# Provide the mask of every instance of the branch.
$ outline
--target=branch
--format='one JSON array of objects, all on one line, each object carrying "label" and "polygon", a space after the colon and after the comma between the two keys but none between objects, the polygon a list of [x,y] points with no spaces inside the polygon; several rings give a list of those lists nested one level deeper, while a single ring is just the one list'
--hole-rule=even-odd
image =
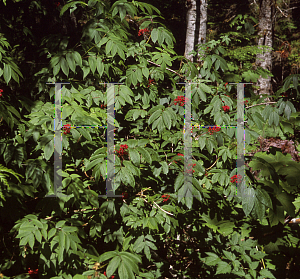
[{"label": "branch", "polygon": [[[267,102],[263,103],[257,104],[250,106],[244,108],[247,109],[255,106],[264,105],[278,103],[276,102]],[[230,114],[237,112],[236,111],[236,110],[229,113]]]},{"label": "branch", "polygon": [[[153,202],[158,208],[164,212],[169,215],[173,216],[175,215],[171,213],[167,211],[166,211],[160,207],[157,203],[153,201]],[[151,206],[153,207],[154,206],[150,204],[147,200],[143,198],[141,194],[140,193],[141,198],[147,203]]]},{"label": "branch", "polygon": [[[182,78],[187,79],[185,77],[175,71],[171,69],[166,67],[166,69],[174,73]],[[158,66],[156,67],[161,67],[161,65],[155,63],[149,60],[146,61],[152,64]]]},{"label": "branch", "polygon": [[164,212],[169,215],[173,216],[175,215],[171,213],[162,209],[157,203],[153,201],[153,202],[158,208]]},{"label": "branch", "polygon": [[276,102],[265,102],[267,103],[256,104],[245,108],[247,108],[247,109],[252,107],[260,105],[264,105],[274,103],[278,103]]},{"label": "branch", "polygon": [[216,158],[217,158],[215,162],[214,161],[213,165],[206,169],[206,171],[212,168],[217,162],[219,158],[219,156],[218,158],[216,154]]},{"label": "branch", "polygon": [[280,8],[276,5],[276,6],[281,13],[284,17],[288,17],[288,16],[284,14]]}]

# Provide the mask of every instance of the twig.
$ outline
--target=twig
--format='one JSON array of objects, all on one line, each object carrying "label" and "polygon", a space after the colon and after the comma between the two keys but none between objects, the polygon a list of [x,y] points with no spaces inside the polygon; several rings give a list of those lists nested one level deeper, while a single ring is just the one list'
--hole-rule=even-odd
[{"label": "twig", "polygon": [[[247,109],[255,106],[264,105],[278,103],[276,102],[264,102],[266,103],[255,104],[251,106],[245,107],[245,109]],[[230,114],[234,113],[237,111],[233,111],[228,114]]]},{"label": "twig", "polygon": [[[166,67],[166,69],[174,73],[182,78],[187,79],[185,77],[175,71],[171,69]],[[146,61],[148,62],[159,67],[161,67],[161,65],[155,63],[149,60]]]},{"label": "twig", "polygon": [[278,9],[284,17],[289,17],[283,13],[281,9],[277,6]]},{"label": "twig", "polygon": [[153,202],[158,208],[164,212],[169,215],[174,216],[173,214],[169,212],[162,209],[157,203],[153,201]]},{"label": "twig", "polygon": [[[72,211],[72,213],[81,212],[88,210],[96,210],[100,208],[93,208],[91,209],[83,209],[71,211],[67,212],[67,214],[71,213]],[[56,216],[51,216],[43,219],[48,220],[53,218]]]},{"label": "twig", "polygon": [[218,158],[216,154],[216,158],[217,158],[215,162],[214,161],[213,165],[206,169],[207,170],[211,169],[217,162],[219,158],[219,156]]},{"label": "twig", "polygon": [[247,108],[247,109],[252,107],[260,105],[264,105],[274,103],[278,103],[276,102],[265,102],[267,103],[262,103],[253,105],[245,108]]},{"label": "twig", "polygon": [[[158,208],[164,212],[169,215],[174,216],[173,214],[167,211],[166,211],[159,206],[154,200],[153,202]],[[143,192],[142,190],[141,192],[137,194],[137,195],[141,196],[142,199],[151,206],[154,207],[154,206],[150,204],[147,200],[143,198],[142,195],[145,196],[142,194]],[[146,190],[149,189],[148,187]]]}]

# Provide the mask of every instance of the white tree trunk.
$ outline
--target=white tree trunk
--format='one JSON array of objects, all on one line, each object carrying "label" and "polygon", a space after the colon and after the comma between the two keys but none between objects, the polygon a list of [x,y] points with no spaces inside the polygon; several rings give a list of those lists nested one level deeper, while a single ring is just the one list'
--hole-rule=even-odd
[{"label": "white tree trunk", "polygon": [[[197,44],[202,44],[206,43],[206,39],[207,23],[207,0],[201,0],[200,11],[201,16],[200,19],[199,31],[198,40]],[[198,64],[200,64],[202,60],[201,55],[202,54],[198,55],[197,60]]]},{"label": "white tree trunk", "polygon": [[207,0],[191,0],[187,2],[187,7],[188,9],[186,17],[187,24],[186,37],[185,48],[185,52],[184,57],[191,61],[196,62],[197,57],[193,60],[193,55],[189,55],[190,52],[194,50],[197,52],[196,44],[201,44],[206,42],[206,33],[207,11]]},{"label": "white tree trunk", "polygon": [[[272,25],[272,0],[262,0],[260,8],[258,31],[259,40],[258,38],[258,47],[259,45],[271,47],[273,43],[272,38],[272,34],[273,30]],[[264,51],[262,54],[257,54],[256,66],[265,69],[272,71],[272,49]],[[259,94],[261,99],[263,94],[271,95],[272,93],[271,81],[271,77],[265,78],[260,77],[257,82],[257,86],[259,86],[258,90],[255,90],[255,94],[257,95]],[[268,97],[266,101],[271,101]]]}]

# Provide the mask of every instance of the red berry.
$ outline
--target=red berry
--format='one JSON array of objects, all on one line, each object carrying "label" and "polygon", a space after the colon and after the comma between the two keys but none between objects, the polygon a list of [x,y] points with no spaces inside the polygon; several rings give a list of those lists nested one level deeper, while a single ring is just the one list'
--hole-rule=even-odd
[{"label": "red berry", "polygon": [[2,93],[0,93],[0,97],[2,97]]}]

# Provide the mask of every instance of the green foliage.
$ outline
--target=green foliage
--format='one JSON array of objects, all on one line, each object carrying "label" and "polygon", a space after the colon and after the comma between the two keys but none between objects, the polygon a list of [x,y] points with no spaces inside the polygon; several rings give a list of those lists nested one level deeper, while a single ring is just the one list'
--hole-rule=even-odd
[{"label": "green foliage", "polygon": [[[10,169],[7,168],[1,165],[0,166],[0,178],[1,188],[4,186],[5,186],[9,189],[10,188],[9,183],[7,179],[7,178],[9,174],[14,176],[20,182],[21,182],[20,177],[22,177],[23,176],[19,174]],[[2,188],[1,190],[0,188],[0,196],[5,202],[5,198],[2,192]]]},{"label": "green foliage", "polygon": [[[41,43],[49,55],[43,68],[35,69],[36,89],[43,98],[27,104],[29,111],[27,115],[19,113],[22,103],[16,109],[6,101],[0,100],[1,115],[12,132],[0,142],[0,154],[6,167],[0,166],[0,181],[11,190],[2,192],[1,231],[4,237],[1,246],[1,272],[6,275],[26,277],[27,268],[37,268],[40,278],[143,278],[171,278],[172,274],[189,278],[222,278],[230,276],[236,278],[275,278],[276,265],[290,247],[297,255],[299,244],[298,234],[285,226],[285,215],[295,216],[295,210],[299,208],[298,185],[299,162],[292,161],[290,154],[258,152],[250,161],[243,179],[246,186],[236,196],[236,184],[230,181],[236,173],[236,156],[237,152],[235,128],[223,126],[236,126],[237,120],[236,87],[226,81],[256,81],[259,76],[269,73],[260,69],[253,70],[250,65],[256,54],[256,48],[241,46],[239,50],[230,49],[231,34],[226,34],[199,47],[203,56],[202,66],[185,60],[178,74],[171,70],[173,63],[182,58],[173,49],[175,40],[170,31],[158,21],[153,21],[159,11],[151,5],[142,2],[119,0],[111,6],[103,1],[70,1],[59,11],[62,18],[72,12],[88,18],[80,33],[79,39],[74,44],[70,35],[55,37],[46,34]],[[246,152],[255,144],[259,135],[276,133],[287,137],[300,127],[299,114],[291,102],[280,99],[277,103],[264,106],[258,96],[250,98],[245,110],[245,130]],[[70,133],[62,134],[62,197],[44,197],[53,192],[54,132],[54,86],[43,84],[54,80],[71,82],[61,88],[62,125],[71,124]],[[107,158],[106,129],[77,127],[83,125],[106,126],[108,97],[114,90],[115,128],[114,134],[115,154],[126,143],[126,155],[115,156],[114,190],[116,197],[106,197]],[[176,84],[182,76],[191,82],[192,124],[194,125],[191,162],[194,172],[190,184],[184,181],[184,140],[185,108],[175,103],[179,96],[184,96],[184,86]],[[244,39],[253,33],[249,19],[255,22],[254,18],[238,16],[232,25],[245,26]],[[139,17],[141,29],[148,28],[150,32],[139,37],[135,28],[127,22],[128,14],[134,20]],[[208,125],[217,125],[222,128],[214,133],[207,129]],[[261,238],[266,234],[282,230],[272,239]],[[119,82],[108,90],[102,82]],[[9,182],[5,173],[12,174],[18,181]],[[245,61],[245,67],[239,69],[237,61]],[[255,171],[260,171],[259,177],[252,176]],[[5,83],[12,82],[3,76]],[[225,111],[224,106],[229,106],[229,112]]]},{"label": "green foliage", "polygon": [[7,85],[10,81],[12,77],[16,82],[20,83],[19,82],[19,76],[23,77],[18,67],[15,63],[12,58],[7,55],[7,50],[5,50],[5,48],[7,49],[11,48],[10,44],[9,43],[2,33],[0,33],[0,78],[2,75]]}]

